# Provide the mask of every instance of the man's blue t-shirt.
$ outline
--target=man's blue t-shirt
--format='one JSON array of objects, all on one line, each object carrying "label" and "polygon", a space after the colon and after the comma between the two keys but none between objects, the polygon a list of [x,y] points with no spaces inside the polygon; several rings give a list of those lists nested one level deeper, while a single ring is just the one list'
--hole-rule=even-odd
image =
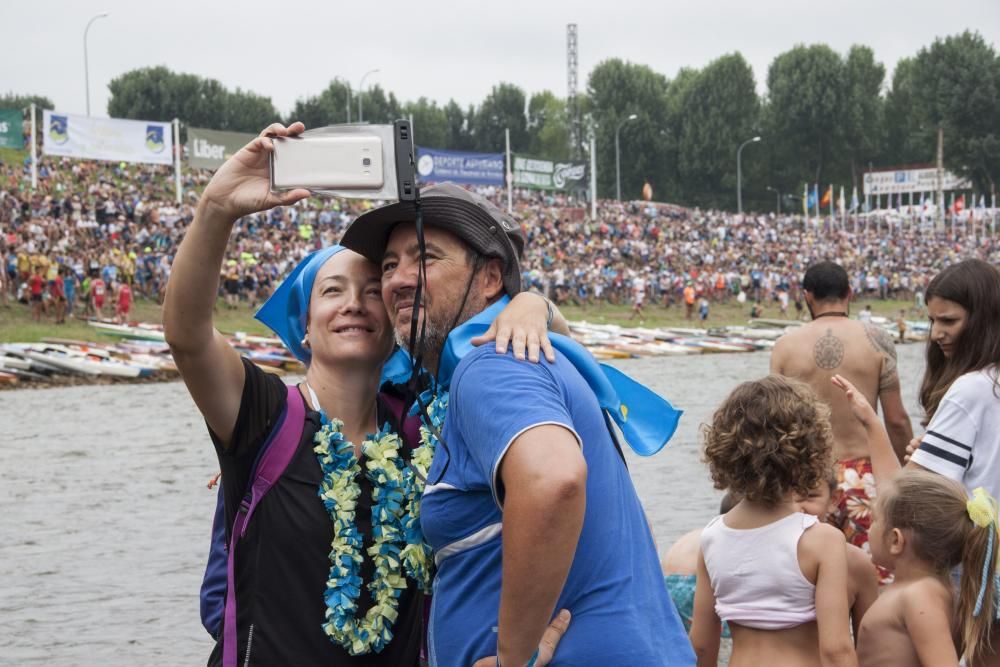
[{"label": "man's blue t-shirt", "polygon": [[555,609],[567,608],[573,613],[569,629],[559,644],[552,665],[694,665],[695,659],[683,626],[665,588],[653,539],[628,472],[610,437],[598,401],[578,371],[558,352],[556,364],[517,362],[510,354],[498,356],[491,344],[467,354],[454,373],[443,435],[446,446],[437,447],[422,502],[421,522],[425,538],[434,550],[437,569],[428,634],[431,666],[469,666],[478,659],[496,654],[502,556],[502,495],[497,493],[499,463],[512,442],[523,432],[540,424],[560,424],[575,434],[581,443],[588,470],[585,518],[574,561]]}]

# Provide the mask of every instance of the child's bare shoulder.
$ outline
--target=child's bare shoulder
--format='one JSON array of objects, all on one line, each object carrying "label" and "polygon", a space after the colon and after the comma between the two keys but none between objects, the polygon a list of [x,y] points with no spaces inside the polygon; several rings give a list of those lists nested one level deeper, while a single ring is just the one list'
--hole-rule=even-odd
[{"label": "child's bare shoulder", "polygon": [[801,543],[808,548],[815,549],[828,549],[837,546],[843,547],[846,543],[846,539],[842,531],[832,525],[820,522],[816,522],[805,531],[800,539]]},{"label": "child's bare shoulder", "polygon": [[932,603],[940,604],[950,608],[953,596],[952,588],[942,580],[931,576],[926,576],[916,580],[902,588],[900,595],[903,602],[908,608],[915,608]]},{"label": "child's bare shoulder", "polygon": [[858,547],[847,542],[846,547],[847,560],[849,569],[853,572],[866,572],[870,570],[877,578],[877,571],[869,553]]}]

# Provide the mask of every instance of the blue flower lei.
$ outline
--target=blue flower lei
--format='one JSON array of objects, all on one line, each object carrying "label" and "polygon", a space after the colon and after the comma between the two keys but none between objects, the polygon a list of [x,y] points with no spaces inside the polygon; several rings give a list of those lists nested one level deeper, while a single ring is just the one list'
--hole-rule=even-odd
[{"label": "blue flower lei", "polygon": [[438,441],[433,432],[442,429],[448,402],[448,392],[441,390],[436,397],[428,390],[419,399],[427,408],[427,415],[421,415],[420,446],[413,450],[408,467],[399,454],[402,442],[386,423],[377,434],[368,436],[362,445],[367,477],[373,486],[372,545],[366,552],[374,559],[375,569],[373,580],[367,585],[375,602],[362,619],[356,618],[357,603],[363,583],[360,574],[363,540],[355,525],[356,505],[361,492],[356,479],[362,470],[352,444],[343,437],[341,420],[328,418],[322,411],[322,427],[314,436],[315,449],[323,475],[318,493],[334,525],[334,534],[329,555],[331,567],[324,595],[326,605],[324,633],[352,655],[380,652],[392,639],[392,628],[398,616],[398,600],[407,584],[401,568],[426,593],[430,592],[433,575],[432,551],[424,541],[420,525],[420,505],[426,479]]},{"label": "blue flower lei", "polygon": [[420,523],[420,507],[427,477],[438,441],[433,431],[440,433],[443,427],[449,396],[446,390],[440,389],[435,397],[433,390],[427,390],[420,395],[419,402],[414,405],[410,414],[416,414],[421,404],[427,407],[426,414],[421,413],[420,440],[422,444],[411,453],[410,466],[406,471],[407,511],[403,523],[404,536],[406,544],[401,553],[402,559],[408,575],[425,593],[430,593],[433,576],[433,564],[432,551],[423,538]]},{"label": "blue flower lei", "polygon": [[362,585],[360,573],[363,540],[355,525],[356,504],[361,490],[355,479],[362,470],[352,445],[342,434],[343,423],[337,419],[331,420],[322,412],[323,425],[314,438],[316,452],[323,474],[319,495],[335,527],[329,555],[331,567],[324,595],[326,605],[324,633],[352,655],[381,651],[392,639],[392,627],[398,616],[398,600],[407,584],[401,568],[400,545],[403,541],[404,502],[407,496],[406,466],[399,454],[401,440],[386,425],[376,435],[367,437],[362,446],[367,477],[373,485],[372,525],[373,545],[366,551],[374,559],[375,569],[373,580],[367,585],[375,602],[362,619],[356,618],[357,602]]}]

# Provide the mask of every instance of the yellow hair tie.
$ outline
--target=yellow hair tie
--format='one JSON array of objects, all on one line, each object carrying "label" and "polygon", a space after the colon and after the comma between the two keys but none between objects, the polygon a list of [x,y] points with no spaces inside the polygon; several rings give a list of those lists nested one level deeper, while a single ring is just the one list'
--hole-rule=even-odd
[{"label": "yellow hair tie", "polygon": [[972,499],[967,500],[967,511],[970,518],[977,526],[984,528],[991,525],[996,525],[998,521],[998,502],[983,487],[979,487],[974,490]]}]

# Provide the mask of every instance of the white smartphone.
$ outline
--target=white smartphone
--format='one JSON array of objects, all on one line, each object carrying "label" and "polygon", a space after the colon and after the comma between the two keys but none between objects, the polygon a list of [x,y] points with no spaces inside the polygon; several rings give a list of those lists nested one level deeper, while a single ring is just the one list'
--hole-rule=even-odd
[{"label": "white smartphone", "polygon": [[311,190],[380,190],[384,184],[383,142],[380,136],[355,134],[329,135],[308,134],[296,137],[278,137],[273,139],[274,149],[271,154],[271,189],[276,191],[303,188]]}]

